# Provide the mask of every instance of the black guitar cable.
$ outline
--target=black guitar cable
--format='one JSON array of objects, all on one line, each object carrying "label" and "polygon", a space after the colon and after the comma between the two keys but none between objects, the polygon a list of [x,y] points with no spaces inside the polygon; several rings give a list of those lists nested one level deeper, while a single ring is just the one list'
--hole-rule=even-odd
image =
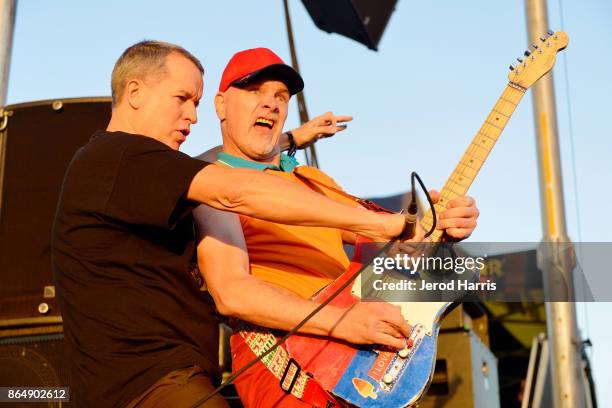
[{"label": "black guitar cable", "polygon": [[[229,385],[240,375],[275,350],[291,336],[296,333],[313,317],[341,293],[367,268],[372,264],[365,264],[357,271],[327,299],[318,306],[300,322],[275,343],[275,344],[259,356],[257,356],[239,370],[232,374],[218,387],[215,390],[194,403],[190,408],[198,408],[218,393],[224,388]],[[392,240],[385,244],[382,249],[375,254],[375,257],[388,251],[392,245],[399,240],[408,239],[412,237],[407,238],[406,230],[412,228],[412,235],[414,235],[416,220],[417,206],[415,188],[415,178],[417,179],[427,197],[428,202],[432,211],[433,219],[432,227],[424,237],[428,237],[435,230],[436,224],[435,211],[433,203],[422,181],[416,172],[411,172],[412,195],[410,204],[408,209],[408,213],[414,212],[414,225],[410,226],[411,222],[407,220],[404,230],[399,237]]]},{"label": "black guitar cable", "polygon": [[[414,170],[411,174],[411,200],[407,212],[409,216],[414,215],[415,223],[413,227],[413,231],[416,226],[416,215],[418,211],[416,197],[415,179],[419,182],[420,186],[427,198],[430,208],[432,212],[432,225],[430,229],[424,236],[424,238],[428,238],[435,230],[437,224],[437,220],[435,208],[434,204],[425,186],[420,177]],[[414,230],[412,235],[414,235]]]}]

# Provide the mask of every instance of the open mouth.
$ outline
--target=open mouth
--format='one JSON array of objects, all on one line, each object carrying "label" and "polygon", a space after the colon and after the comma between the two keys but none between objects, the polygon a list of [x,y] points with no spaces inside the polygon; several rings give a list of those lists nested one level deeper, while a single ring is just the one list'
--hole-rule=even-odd
[{"label": "open mouth", "polygon": [[254,126],[260,126],[265,127],[269,129],[272,129],[274,125],[275,121],[273,120],[262,117],[259,117],[255,122]]},{"label": "open mouth", "polygon": [[190,131],[187,129],[179,129],[179,132],[185,137],[186,137],[189,135]]}]

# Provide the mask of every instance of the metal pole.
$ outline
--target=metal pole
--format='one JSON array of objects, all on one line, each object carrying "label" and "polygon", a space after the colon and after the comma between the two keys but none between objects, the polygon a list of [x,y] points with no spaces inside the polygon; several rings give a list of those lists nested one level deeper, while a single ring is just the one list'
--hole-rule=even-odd
[{"label": "metal pole", "polygon": [[13,38],[14,26],[16,12],[17,0],[0,0],[0,211],[2,207],[2,198],[3,194],[2,190],[4,174],[5,155],[6,147],[5,143],[6,139],[6,130],[9,116],[11,116],[12,112],[7,112],[4,108],[6,101],[8,86],[8,81]]},{"label": "metal pole", "polygon": [[[299,65],[297,59],[290,15],[289,13],[288,0],[283,0],[286,24],[293,68],[299,73]],[[297,94],[298,108],[301,123],[303,124],[309,121],[309,117],[304,96],[304,91]],[[314,143],[305,149],[305,153],[307,164],[314,167],[319,167]]]},{"label": "metal pole", "polygon": [[16,13],[17,0],[0,0],[0,107],[5,106],[8,87],[8,82],[12,45],[13,39],[14,25]]},{"label": "metal pole", "polygon": [[[569,243],[566,228],[562,178],[557,130],[557,118],[555,104],[552,72],[535,83],[532,91],[537,147],[542,217],[544,236],[540,249],[547,249],[545,255],[539,254],[540,266],[544,274],[546,296],[555,296],[561,292],[569,296],[569,300],[574,301],[572,271],[575,265],[572,251],[561,251],[562,245]],[[556,408],[578,408],[586,406],[581,372],[580,349],[574,303],[567,302],[546,302],[547,326],[551,360],[553,401]],[[540,38],[549,31],[546,0],[525,0],[529,44],[541,44]]]}]

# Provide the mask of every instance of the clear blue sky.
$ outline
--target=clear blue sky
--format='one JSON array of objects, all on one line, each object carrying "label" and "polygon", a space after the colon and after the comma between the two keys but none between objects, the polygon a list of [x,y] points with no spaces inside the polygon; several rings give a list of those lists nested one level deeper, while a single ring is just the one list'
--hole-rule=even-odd
[{"label": "clear blue sky", "polygon": [[[317,30],[300,1],[290,1],[301,71],[306,83],[305,94],[311,116],[328,110],[356,117],[346,132],[317,144],[321,166],[351,193],[369,196],[389,195],[407,190],[409,171],[417,170],[430,188],[440,188],[506,84],[507,67],[527,46],[524,3],[481,0],[436,3],[400,0],[380,44],[380,52],[373,52],[353,41]],[[18,7],[8,98],[9,103],[68,97],[110,95],[110,74],[115,60],[126,47],[142,39],[158,39],[181,44],[200,58],[206,67],[205,94],[199,109],[199,121],[182,150],[193,155],[220,143],[220,132],[211,104],[225,62],[238,50],[259,46],[270,47],[286,60],[290,61],[281,0],[253,1],[118,1],[20,0]],[[586,241],[609,241],[612,219],[609,215],[612,145],[610,113],[612,58],[612,3],[608,0],[561,1],[565,29],[571,42],[554,69],[569,237]],[[477,200],[482,215],[472,241],[538,242],[542,235],[531,99],[527,94],[470,192]],[[592,356],[601,404],[612,402],[611,376],[612,350],[606,342],[612,334],[607,323],[612,304],[601,303],[578,306],[581,330],[595,342]],[[548,2],[550,27],[561,30],[560,1],[552,0]],[[286,124],[289,128],[298,125],[295,105]],[[570,134],[567,101],[571,101],[574,151]],[[569,89],[564,75],[569,75]]]}]

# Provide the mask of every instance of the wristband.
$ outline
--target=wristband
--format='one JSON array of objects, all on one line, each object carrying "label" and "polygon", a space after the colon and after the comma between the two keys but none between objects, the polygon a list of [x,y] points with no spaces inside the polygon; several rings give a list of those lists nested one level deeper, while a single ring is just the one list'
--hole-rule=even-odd
[{"label": "wristband", "polygon": [[289,141],[289,146],[287,154],[292,157],[295,155],[297,148],[294,137],[291,131],[287,131],[286,133]]}]

